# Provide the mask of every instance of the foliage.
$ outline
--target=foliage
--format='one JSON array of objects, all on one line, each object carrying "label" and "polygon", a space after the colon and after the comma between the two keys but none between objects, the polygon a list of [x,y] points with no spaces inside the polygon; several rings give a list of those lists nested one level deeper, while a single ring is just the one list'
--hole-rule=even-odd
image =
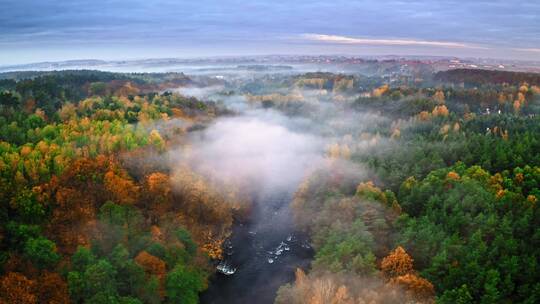
[{"label": "foliage", "polygon": [[[325,179],[318,171],[301,185],[292,204],[298,226],[310,233],[316,254],[309,282],[330,288],[326,301],[332,301],[340,286],[336,278],[320,275],[326,271],[342,274],[355,268],[351,265],[336,263],[345,261],[340,254],[350,258],[358,241],[347,234],[358,221],[363,222],[375,243],[363,243],[363,247],[370,247],[374,255],[373,265],[379,265],[386,279],[409,292],[417,299],[432,299],[435,293],[439,303],[535,303],[539,300],[538,270],[540,224],[537,204],[540,193],[540,143],[536,134],[540,134],[538,75],[512,72],[458,70],[438,73],[435,77],[438,87],[383,85],[357,98],[351,105],[355,110],[376,112],[391,118],[394,122],[374,125],[359,137],[358,144],[369,143],[355,149],[355,139],[347,141],[351,161],[371,169],[370,179],[359,180],[355,197],[364,201],[360,203],[350,199],[351,189],[338,184],[348,178],[333,181],[331,171]],[[310,285],[299,285],[298,281],[281,289],[276,301],[296,301],[304,296],[313,296]],[[383,229],[373,229],[373,219],[357,210],[371,206],[365,202],[379,202],[379,213],[371,212]],[[333,144],[330,154],[339,156],[341,144]],[[382,248],[397,248],[384,258]],[[350,298],[351,283],[343,285]],[[355,231],[354,236],[362,240],[363,231]],[[343,251],[340,241],[344,241],[349,251]]]},{"label": "foliage", "polygon": [[196,271],[188,269],[181,265],[177,265],[167,276],[166,281],[166,290],[167,298],[169,303],[181,303],[194,304],[198,303],[198,292],[204,290],[205,286],[204,279],[200,273]]},{"label": "foliage", "polygon": [[[506,171],[492,175],[477,166],[467,167],[461,163],[452,167],[433,171],[424,179],[402,188],[399,195],[403,210],[409,214],[401,219],[401,225],[403,232],[402,242],[411,249],[416,263],[428,279],[433,282],[442,295],[442,299],[452,299],[465,297],[467,293],[475,300],[486,302],[513,301],[534,301],[538,295],[531,291],[536,290],[539,279],[535,270],[539,253],[536,245],[539,232],[539,217],[537,205],[529,197],[539,195],[540,167],[515,168],[512,172]],[[460,179],[448,178],[450,172],[459,173]]]},{"label": "foliage", "polygon": [[[166,123],[174,118],[205,122],[220,111],[215,104],[166,92],[162,94],[154,92],[191,82],[184,74],[121,74],[93,71],[63,71],[59,72],[15,72],[2,75],[0,96],[0,261],[2,267],[0,297],[1,303],[66,303],[71,302],[98,303],[158,303],[166,301],[165,289],[166,277],[175,267],[197,274],[197,282],[176,291],[175,297],[186,297],[194,301],[206,286],[208,259],[199,247],[209,241],[183,209],[163,208],[172,206],[173,197],[171,191],[163,192],[169,181],[168,175],[152,167],[147,183],[138,170],[128,171],[126,163],[121,160],[124,153],[155,153],[159,155],[166,151],[170,134],[184,134],[185,129],[174,124],[158,131],[154,126],[159,122]],[[140,191],[149,189],[148,195]]]}]

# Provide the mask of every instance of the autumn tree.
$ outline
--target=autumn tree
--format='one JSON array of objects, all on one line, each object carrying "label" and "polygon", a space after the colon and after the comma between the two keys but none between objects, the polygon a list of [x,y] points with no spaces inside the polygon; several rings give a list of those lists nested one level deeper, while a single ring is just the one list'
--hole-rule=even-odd
[{"label": "autumn tree", "polygon": [[111,197],[111,201],[112,200],[121,204],[133,204],[138,199],[139,195],[139,187],[123,172],[118,174],[110,169],[104,176],[104,185],[107,192]]},{"label": "autumn tree", "polygon": [[434,100],[440,105],[445,103],[445,95],[443,91],[441,90],[437,90],[433,97]]},{"label": "autumn tree", "polygon": [[166,271],[166,266],[165,262],[158,258],[152,255],[145,251],[141,251],[135,258],[135,262],[139,265],[149,274],[157,276],[159,278],[164,278]]},{"label": "autumn tree", "polygon": [[389,86],[386,84],[382,86],[373,90],[371,94],[374,97],[380,97],[385,94],[389,90]]},{"label": "autumn tree", "polygon": [[[277,304],[344,304],[367,303],[381,303],[396,304],[405,302],[411,300],[400,288],[395,285],[389,285],[375,278],[355,276],[343,272],[338,274],[318,273],[311,273],[307,275],[301,269],[297,269],[295,273],[295,282],[283,286],[278,290],[275,302]],[[431,303],[423,299],[418,299],[413,303]]]},{"label": "autumn tree", "polygon": [[160,172],[154,172],[149,174],[145,177],[145,181],[143,185],[143,190],[141,192],[143,199],[138,202],[143,205],[144,209],[148,211],[152,222],[157,223],[158,219],[162,217],[172,206],[172,200],[173,202],[171,183],[170,179],[168,175]]},{"label": "autumn tree", "polygon": [[436,117],[445,117],[449,115],[449,111],[446,105],[437,105],[432,111],[432,115]]},{"label": "autumn tree", "polygon": [[23,275],[19,273],[13,272],[9,272],[3,276],[0,280],[0,302],[8,304],[36,304],[38,299],[36,295],[33,292],[36,282],[27,278]]},{"label": "autumn tree", "polygon": [[84,245],[88,243],[88,224],[94,219],[95,215],[94,203],[91,196],[86,195],[75,189],[64,187],[58,187],[55,193],[55,204],[49,224],[49,234],[60,246],[60,251],[71,253],[80,245]]},{"label": "autumn tree", "polygon": [[396,284],[403,287],[412,298],[419,300],[426,300],[430,301],[434,298],[435,294],[435,290],[433,284],[427,280],[412,273],[408,273],[391,279],[391,283]]},{"label": "autumn tree", "polygon": [[432,283],[416,274],[413,268],[413,260],[401,246],[400,245],[381,261],[381,269],[384,275],[389,279],[389,283],[402,287],[410,297],[419,301],[432,302],[435,294],[434,287]]},{"label": "autumn tree", "polygon": [[66,304],[70,303],[68,288],[67,284],[64,280],[58,273],[52,272],[44,271],[40,276],[38,280],[38,286],[36,286],[36,291],[38,303],[61,304]]},{"label": "autumn tree", "polygon": [[396,248],[387,256],[381,261],[381,269],[387,277],[394,277],[404,275],[413,272],[413,260],[400,245]]}]

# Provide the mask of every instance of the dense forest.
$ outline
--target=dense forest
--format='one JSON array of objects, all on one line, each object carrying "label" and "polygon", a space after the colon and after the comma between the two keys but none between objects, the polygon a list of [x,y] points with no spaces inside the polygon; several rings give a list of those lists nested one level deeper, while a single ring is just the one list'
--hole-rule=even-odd
[{"label": "dense forest", "polygon": [[[204,77],[192,78],[180,73],[114,73],[94,71],[24,72],[3,73],[0,77],[0,303],[199,303],[199,294],[208,288],[233,226],[250,212],[250,198],[231,177],[229,185],[200,173],[191,162],[178,163],[168,152],[179,147],[189,152],[191,135],[223,117],[238,115],[226,106],[233,96],[241,96],[248,106],[277,111],[288,117],[317,121],[316,130],[327,146],[323,161],[299,186],[290,205],[296,229],[308,235],[315,254],[309,269],[296,269],[295,280],[279,289],[275,303],[403,303],[403,299],[415,303],[540,303],[540,115],[540,79],[537,74],[472,70],[440,71],[416,86],[408,82],[387,83],[384,77],[322,73],[289,74],[219,80]],[[170,88],[217,86],[222,86],[215,99],[188,97]],[[369,113],[374,120],[336,123],[326,117],[338,113]]]},{"label": "dense forest", "polygon": [[[160,86],[189,81],[184,75],[126,75],[89,71],[77,71],[48,74],[16,81],[4,80],[0,97],[1,254],[2,276],[0,283],[0,297],[3,303],[157,303],[164,301],[172,303],[196,303],[199,292],[205,289],[210,271],[208,258],[220,256],[220,245],[231,223],[232,205],[217,205],[227,199],[215,193],[194,173],[187,169],[181,174],[174,175],[150,164],[136,168],[127,164],[134,154],[158,155],[166,149],[168,138],[158,130],[157,122],[171,122],[179,116],[195,125],[225,113],[213,104],[169,93],[157,93]],[[180,190],[171,189],[169,179],[181,179],[186,186]],[[173,126],[166,131],[176,134],[185,133],[191,126]],[[172,202],[184,201],[181,206]]]},{"label": "dense forest", "polygon": [[[539,114],[540,94],[536,74],[467,70],[439,72],[433,79],[478,85],[457,87],[452,83],[435,87],[381,86],[351,102],[350,106],[358,111],[371,111],[391,119],[373,124],[360,134],[348,134],[329,147],[328,155],[335,161],[306,179],[298,191],[292,205],[297,225],[311,235],[316,252],[309,275],[299,269],[296,274],[296,282],[280,288],[276,303],[402,303],[406,297],[407,301],[427,303],[535,303],[540,301],[540,278],[538,274],[540,235],[540,216],[537,205],[540,189],[540,120]],[[368,167],[370,173],[366,179],[349,178],[351,163]]]},{"label": "dense forest", "polygon": [[540,75],[537,73],[523,73],[525,72],[518,73],[510,71],[490,70],[461,69],[452,70],[439,72],[435,75],[435,79],[444,83],[447,82],[454,84],[461,84],[469,86],[498,85],[508,84],[509,85],[513,84],[526,83],[536,85],[540,84]]}]

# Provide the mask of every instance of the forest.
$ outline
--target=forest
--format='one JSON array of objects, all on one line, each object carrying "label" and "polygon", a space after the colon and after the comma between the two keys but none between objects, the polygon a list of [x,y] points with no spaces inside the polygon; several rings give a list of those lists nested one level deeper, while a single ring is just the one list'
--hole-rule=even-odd
[{"label": "forest", "polygon": [[[309,158],[293,158],[291,163],[308,161],[310,170],[302,171],[298,185],[281,175],[276,178],[294,190],[288,206],[295,232],[306,235],[313,252],[308,267],[292,267],[291,279],[275,292],[275,303],[493,303],[539,303],[540,295],[540,75],[532,73],[456,70],[431,73],[420,82],[412,82],[409,75],[390,82],[386,75],[341,74],[330,72],[296,72],[288,66],[267,70],[248,65],[240,73],[222,78],[178,73],[118,73],[84,70],[41,72],[12,72],[0,74],[0,303],[196,303],[220,274],[215,265],[227,258],[228,243],[236,226],[247,222],[256,211],[254,194],[261,186],[252,178],[270,166],[246,170],[237,158],[258,158],[246,143],[221,147],[216,161],[204,162],[215,155],[198,141],[212,140],[229,120],[251,113],[242,136],[292,137],[288,148],[308,154]],[[288,123],[268,133],[259,133],[253,115]],[[292,145],[295,141],[316,147],[311,151]],[[284,152],[265,145],[264,150]]]}]

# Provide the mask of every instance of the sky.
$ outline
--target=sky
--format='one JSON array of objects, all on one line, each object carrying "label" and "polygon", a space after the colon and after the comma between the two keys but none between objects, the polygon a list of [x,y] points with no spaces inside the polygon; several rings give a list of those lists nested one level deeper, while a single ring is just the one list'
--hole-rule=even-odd
[{"label": "sky", "polygon": [[180,1],[168,0],[0,0],[0,65],[79,59],[106,59],[179,58],[241,55],[296,54],[395,55],[430,55],[540,60],[540,0],[524,1],[472,0],[450,1],[419,0],[407,1],[351,1],[335,0],[289,1],[271,0],[267,1],[205,0]]}]

